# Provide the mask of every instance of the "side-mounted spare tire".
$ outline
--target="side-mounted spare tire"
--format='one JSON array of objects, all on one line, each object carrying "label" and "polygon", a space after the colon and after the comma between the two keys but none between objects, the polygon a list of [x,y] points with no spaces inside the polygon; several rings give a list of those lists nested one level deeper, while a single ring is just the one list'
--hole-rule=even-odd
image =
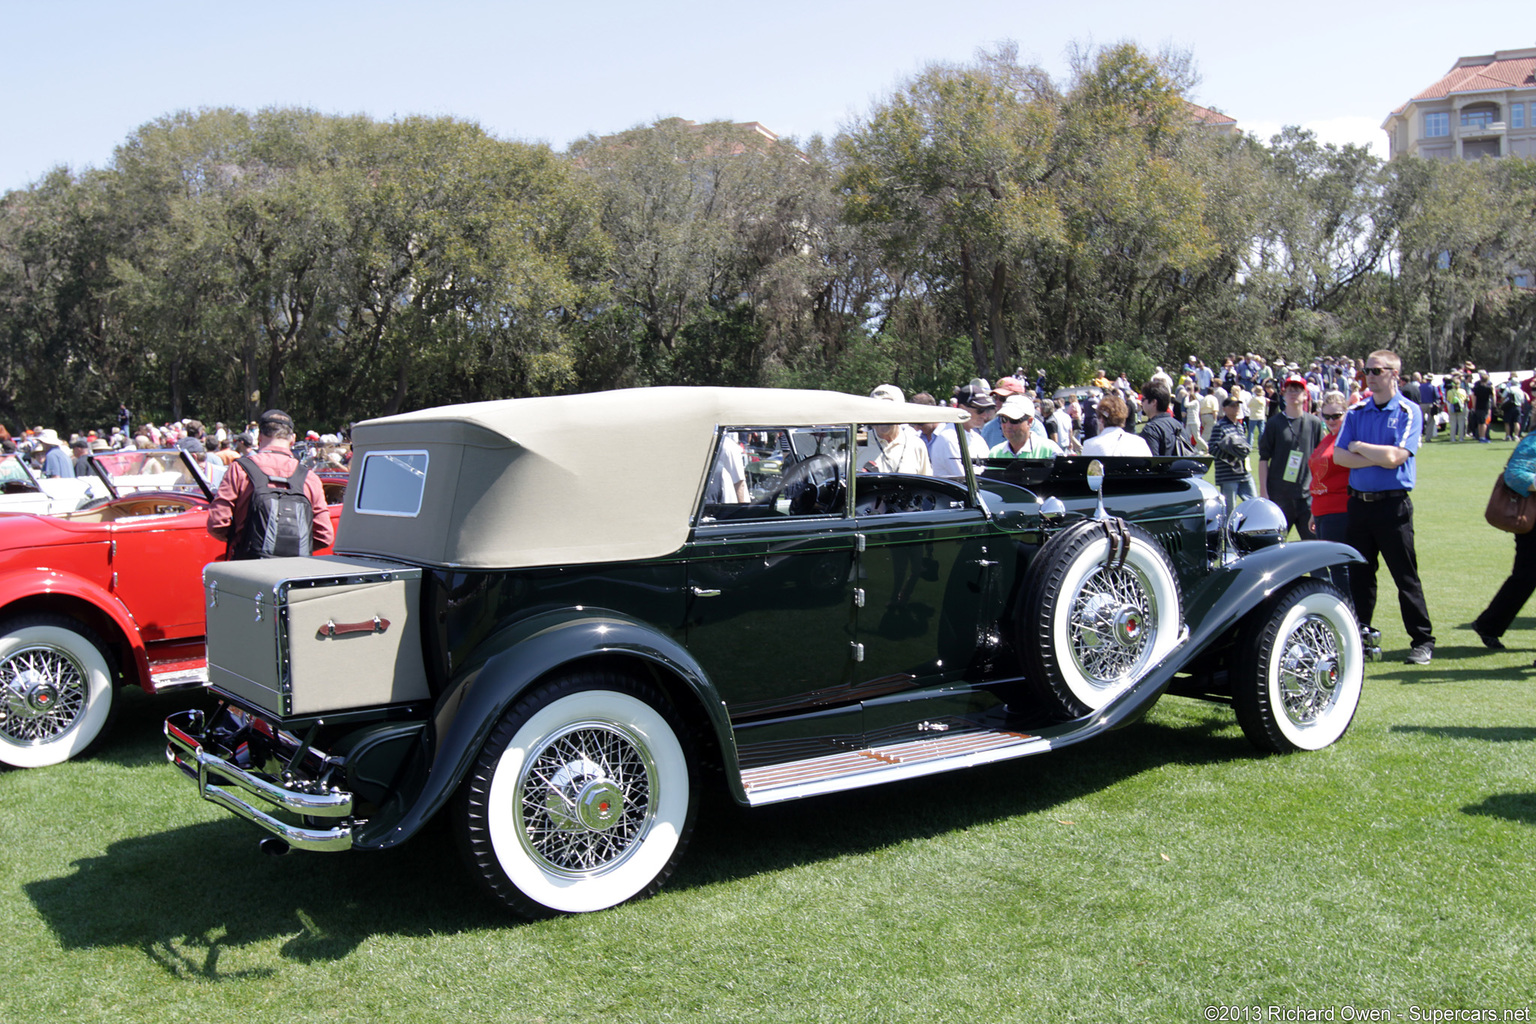
[{"label": "side-mounted spare tire", "polygon": [[1073,524],[1046,542],[1035,556],[1023,580],[1023,591],[1015,624],[1015,638],[1029,682],[1056,718],[1076,718],[1097,710],[1141,678],[1177,644],[1183,618],[1179,580],[1164,549],[1146,530],[1120,519],[1085,521]]}]

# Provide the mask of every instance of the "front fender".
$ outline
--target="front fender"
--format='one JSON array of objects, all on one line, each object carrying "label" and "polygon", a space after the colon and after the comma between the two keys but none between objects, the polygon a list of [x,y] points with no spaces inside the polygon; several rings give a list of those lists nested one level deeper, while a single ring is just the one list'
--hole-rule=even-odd
[{"label": "front fender", "polygon": [[398,821],[363,828],[353,845],[368,848],[389,848],[410,837],[444,806],[470,770],[491,731],[512,704],[533,684],[562,666],[594,656],[617,655],[649,662],[685,685],[704,710],[717,737],[727,778],[740,780],[734,739],[725,705],[704,671],[681,644],[637,619],[607,610],[587,608],[581,611],[567,609],[540,614],[510,626],[487,639],[455,677],[438,704],[434,717],[435,748],[420,790]]},{"label": "front fender", "polygon": [[1344,544],[1324,541],[1306,541],[1280,544],[1261,549],[1215,569],[1185,598],[1185,621],[1198,624],[1191,628],[1190,647],[1185,658],[1198,654],[1239,620],[1280,589],[1300,577],[1332,566],[1365,562],[1355,549]]},{"label": "front fender", "polygon": [[1365,562],[1352,547],[1334,542],[1308,541],[1266,547],[1215,569],[1187,597],[1184,613],[1186,623],[1194,623],[1187,637],[1144,676],[1097,711],[1069,723],[1040,731],[1054,748],[1071,745],[1137,720],[1151,703],[1166,690],[1180,670],[1273,594],[1300,577],[1335,565]]},{"label": "front fender", "polygon": [[[86,605],[95,616],[110,623],[119,636],[102,636],[103,640],[115,645],[120,639],[133,657],[134,675],[129,681],[143,686],[149,678],[148,658],[138,626],[129,610],[114,594],[89,579],[64,571],[39,567],[8,573],[0,578],[0,614],[9,614],[15,605],[15,610],[55,611],[82,619],[78,606]],[[87,622],[100,632],[99,623]],[[123,665],[124,675],[128,674],[128,665]]]}]

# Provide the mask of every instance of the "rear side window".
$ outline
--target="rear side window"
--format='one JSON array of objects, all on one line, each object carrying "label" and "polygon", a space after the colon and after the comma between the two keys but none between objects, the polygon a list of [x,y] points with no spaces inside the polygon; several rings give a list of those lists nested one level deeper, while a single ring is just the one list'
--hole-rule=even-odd
[{"label": "rear side window", "polygon": [[353,510],[364,514],[408,517],[415,517],[419,514],[424,493],[428,464],[428,452],[421,450],[402,451],[370,451],[363,456]]}]

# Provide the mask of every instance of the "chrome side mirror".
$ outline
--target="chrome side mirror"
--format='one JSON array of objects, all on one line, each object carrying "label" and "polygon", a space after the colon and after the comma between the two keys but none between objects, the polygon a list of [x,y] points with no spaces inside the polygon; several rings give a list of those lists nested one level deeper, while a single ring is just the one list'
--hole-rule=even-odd
[{"label": "chrome side mirror", "polygon": [[1102,492],[1105,474],[1104,464],[1096,458],[1090,461],[1087,467],[1085,476],[1087,485],[1091,491],[1097,495],[1098,501],[1095,519],[1104,520],[1108,518],[1104,506]]}]

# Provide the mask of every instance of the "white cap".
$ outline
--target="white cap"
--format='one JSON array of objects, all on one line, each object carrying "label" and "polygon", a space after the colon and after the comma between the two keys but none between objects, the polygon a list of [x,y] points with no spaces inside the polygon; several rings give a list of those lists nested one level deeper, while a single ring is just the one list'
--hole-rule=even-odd
[{"label": "white cap", "polygon": [[1025,418],[1035,418],[1035,408],[1032,399],[1024,395],[1015,394],[1008,397],[1003,403],[997,415],[1012,420],[1021,420]]}]

